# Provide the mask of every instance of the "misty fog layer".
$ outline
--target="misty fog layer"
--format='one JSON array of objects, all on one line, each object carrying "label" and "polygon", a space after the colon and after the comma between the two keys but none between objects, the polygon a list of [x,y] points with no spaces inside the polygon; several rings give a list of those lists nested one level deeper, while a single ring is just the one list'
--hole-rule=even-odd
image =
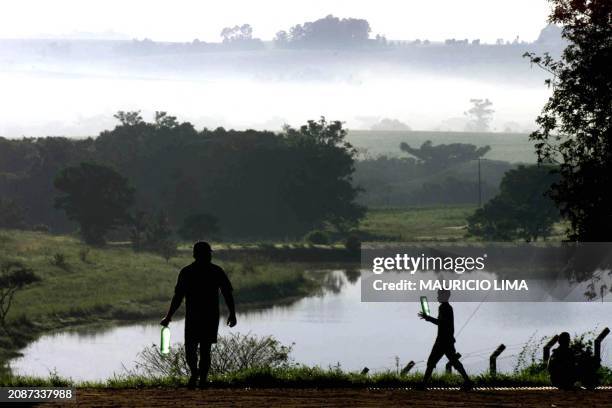
[{"label": "misty fog layer", "polygon": [[36,47],[4,41],[0,45],[0,108],[4,113],[0,119],[0,136],[11,137],[59,135],[78,137],[94,135],[115,125],[113,114],[119,110],[141,110],[145,118],[150,118],[155,110],[163,110],[202,127],[254,128],[277,130],[285,123],[295,126],[322,115],[344,121],[349,129],[368,129],[383,118],[399,120],[414,130],[464,130],[471,98],[489,98],[495,111],[491,127],[493,131],[527,132],[534,127],[533,121],[550,93],[543,83],[544,73],[530,67],[520,54],[528,48],[510,47],[483,55],[454,50],[450,47],[431,47],[432,51],[383,51],[363,52],[272,50],[140,55],[136,52],[116,53],[117,46],[100,47],[100,43],[70,43],[63,49],[53,42]]}]

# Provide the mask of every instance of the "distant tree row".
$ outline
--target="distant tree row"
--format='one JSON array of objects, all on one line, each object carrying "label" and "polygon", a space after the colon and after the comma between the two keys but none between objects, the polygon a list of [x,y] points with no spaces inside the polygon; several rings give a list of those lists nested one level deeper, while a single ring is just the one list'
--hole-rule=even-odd
[{"label": "distant tree row", "polygon": [[351,47],[364,45],[368,42],[371,30],[369,23],[363,19],[347,18],[341,19],[329,14],[324,18],[302,24],[298,24],[290,28],[289,31],[279,31],[276,35],[274,41],[276,46],[283,47],[311,48],[342,47]]},{"label": "distant tree row", "polygon": [[[316,20],[295,25],[286,30],[279,30],[273,39],[273,45],[277,48],[313,49],[373,47],[391,47],[398,48],[414,46],[426,46],[433,45],[432,41],[426,39],[406,40],[388,40],[385,35],[377,34],[371,38],[371,28],[368,20],[353,18],[339,18],[331,15]],[[223,28],[220,33],[221,43],[207,42],[196,39],[189,43],[176,43],[156,42],[148,38],[118,44],[116,48],[120,53],[135,54],[166,53],[185,53],[225,49],[248,49],[253,50],[265,48],[264,42],[260,39],[253,36],[253,27],[249,24],[240,24]],[[552,24],[545,27],[536,41],[531,44],[544,47],[549,50],[554,51],[562,48],[565,44],[561,37],[561,28]],[[480,39],[462,39],[448,38],[441,43],[446,47],[478,47],[484,45]],[[517,38],[509,41],[500,38],[495,41],[494,46],[520,46],[524,47],[530,44]],[[56,46],[51,52],[55,54],[59,53]],[[69,48],[69,43],[62,46]],[[64,54],[70,53],[64,50]]]}]

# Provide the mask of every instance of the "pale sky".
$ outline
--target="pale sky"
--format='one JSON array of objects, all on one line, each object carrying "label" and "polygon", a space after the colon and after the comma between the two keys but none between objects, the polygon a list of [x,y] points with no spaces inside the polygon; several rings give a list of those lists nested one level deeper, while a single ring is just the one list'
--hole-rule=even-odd
[{"label": "pale sky", "polygon": [[253,25],[255,36],[265,40],[271,39],[277,31],[331,14],[340,17],[366,18],[370,23],[373,34],[384,34],[390,39],[417,39],[443,40],[447,38],[468,39],[480,38],[483,42],[493,42],[498,38],[513,39],[518,35],[522,40],[533,41],[545,25],[550,6],[546,0],[293,0],[225,0],[221,1],[183,0],[2,0],[0,7],[0,38],[11,38],[72,35],[76,32],[100,33],[110,31],[141,39],[146,37],[159,41],[190,41],[196,38],[206,41],[218,41],[222,27],[246,23]]}]

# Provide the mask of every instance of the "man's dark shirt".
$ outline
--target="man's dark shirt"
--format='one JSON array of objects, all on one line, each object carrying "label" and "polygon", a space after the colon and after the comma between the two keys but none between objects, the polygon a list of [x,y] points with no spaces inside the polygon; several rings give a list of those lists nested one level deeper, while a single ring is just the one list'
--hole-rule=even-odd
[{"label": "man's dark shirt", "polygon": [[554,386],[569,387],[576,381],[576,365],[575,356],[571,349],[560,346],[553,350],[552,355],[548,364],[548,370],[550,374],[551,380]]},{"label": "man's dark shirt", "polygon": [[437,320],[438,330],[437,337],[436,341],[441,341],[447,343],[455,343],[454,334],[454,315],[452,306],[448,302],[440,303]]},{"label": "man's dark shirt", "polygon": [[175,288],[175,295],[180,299],[185,298],[186,306],[185,329],[185,338],[196,339],[213,343],[217,341],[217,337],[219,317],[219,290],[226,293],[232,290],[231,284],[222,268],[214,264],[194,262],[181,270],[179,274]]}]

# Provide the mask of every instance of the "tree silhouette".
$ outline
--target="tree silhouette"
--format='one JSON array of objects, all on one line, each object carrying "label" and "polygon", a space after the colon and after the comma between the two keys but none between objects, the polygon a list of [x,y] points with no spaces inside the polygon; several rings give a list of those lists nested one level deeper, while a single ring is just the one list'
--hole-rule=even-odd
[{"label": "tree silhouette", "polygon": [[592,0],[553,0],[554,7],[549,22],[561,25],[563,38],[569,42],[560,59],[555,60],[547,54],[541,57],[531,53],[525,54],[532,62],[549,72],[553,76],[545,82],[554,89],[536,122],[540,128],[531,134],[540,163],[559,163],[560,180],[550,188],[550,194],[570,224],[568,235],[571,240],[578,241],[609,242],[612,237],[612,137],[612,82],[610,72],[612,57],[612,2]]},{"label": "tree silhouette", "polygon": [[251,40],[253,39],[252,35],[253,31],[252,27],[248,24],[244,24],[240,26],[236,25],[233,27],[226,27],[222,29],[221,34],[224,43],[227,43],[235,41],[240,41]]},{"label": "tree silhouette", "polygon": [[553,224],[560,218],[558,210],[551,199],[544,194],[558,177],[551,167],[541,166],[519,166],[518,168],[508,171],[505,175],[500,186],[500,193],[475,212],[468,220],[468,234],[490,240],[512,241],[520,238],[528,242],[549,236],[552,231]]},{"label": "tree silhouette", "polygon": [[155,117],[154,122],[156,127],[160,128],[164,127],[169,128],[173,128],[179,125],[176,116],[172,116],[167,114],[167,112],[161,111],[155,111]]},{"label": "tree silhouette", "polygon": [[5,262],[0,265],[0,325],[7,334],[10,334],[8,330],[6,319],[12,305],[13,298],[17,292],[27,286],[41,280],[31,269],[27,268],[22,264],[18,262]]},{"label": "tree silhouette", "polygon": [[414,148],[404,142],[400,144],[400,149],[405,152],[415,157],[425,166],[429,168],[442,169],[450,167],[473,160],[480,158],[490,151],[490,146],[484,146],[480,147],[470,144],[456,143],[435,145],[429,140],[422,144],[420,148]]},{"label": "tree silhouette", "polygon": [[489,130],[489,126],[492,119],[492,116],[495,111],[490,107],[494,104],[488,99],[469,99],[473,106],[466,112],[464,114],[472,119],[470,121],[466,127],[466,131],[485,132]]},{"label": "tree silhouette", "polygon": [[173,238],[173,232],[167,215],[165,211],[160,211],[148,225],[147,230],[145,234],[146,238],[145,244],[145,248],[160,255],[167,261],[177,254],[177,246],[176,242]]},{"label": "tree silhouette", "polygon": [[86,243],[94,245],[105,244],[105,234],[110,230],[128,223],[130,218],[127,210],[133,202],[134,190],[128,186],[127,179],[109,167],[85,162],[79,165],[66,168],[59,173],[55,179],[54,186],[65,194],[55,199],[55,207],[65,211],[69,219],[79,223],[81,235]]},{"label": "tree silhouette", "polygon": [[124,126],[134,126],[143,123],[143,119],[141,115],[140,116],[140,111],[119,111],[113,116]]},{"label": "tree silhouette", "polygon": [[287,43],[297,47],[312,48],[326,48],[349,47],[363,45],[368,42],[371,29],[367,20],[351,18],[340,19],[331,15],[329,15],[324,18],[291,27],[288,34],[283,31],[277,33],[277,43],[282,44]]},{"label": "tree silhouette", "polygon": [[291,151],[291,156],[287,158],[288,163],[285,171],[290,182],[285,182],[283,187],[283,202],[289,205],[293,214],[299,215],[299,222],[305,229],[321,229],[325,223],[329,223],[340,231],[346,231],[355,226],[360,218],[364,215],[365,209],[354,201],[360,189],[353,185],[354,162],[357,152],[346,139],[347,131],[339,121],[328,121],[322,116],[318,121],[310,120],[298,129],[285,127],[283,135]]}]

